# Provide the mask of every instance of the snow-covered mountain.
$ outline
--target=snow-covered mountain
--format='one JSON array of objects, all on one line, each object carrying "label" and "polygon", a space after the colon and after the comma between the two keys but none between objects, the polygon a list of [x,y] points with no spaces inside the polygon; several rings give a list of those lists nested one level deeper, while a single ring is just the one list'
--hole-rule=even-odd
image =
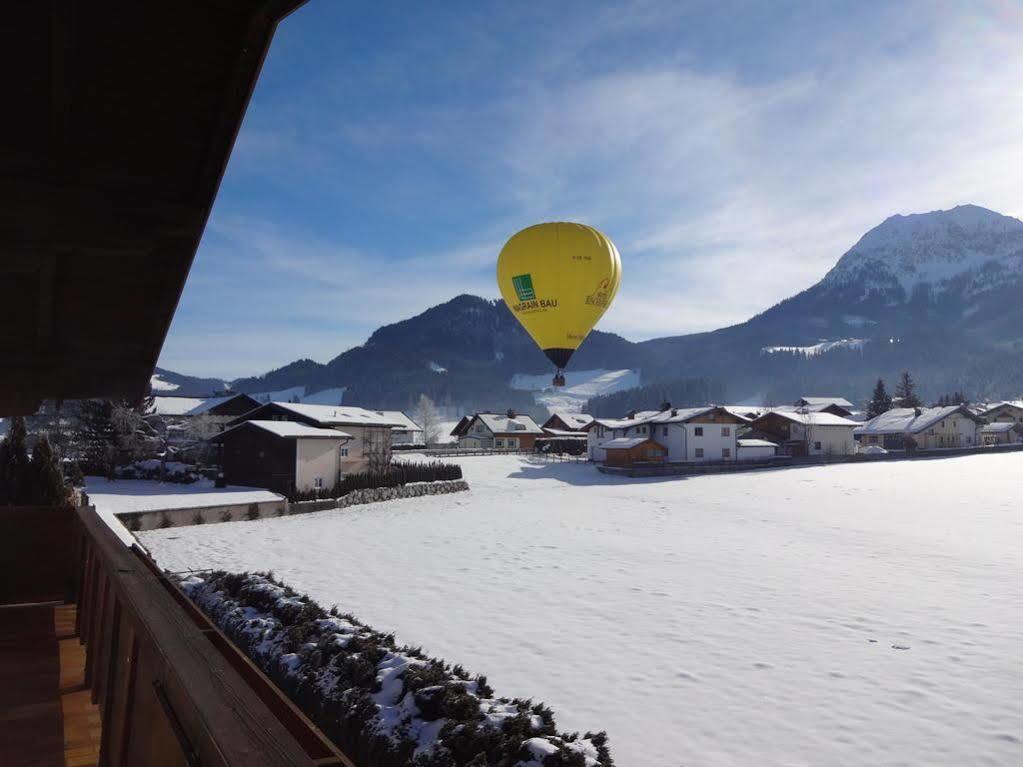
[{"label": "snow-covered mountain", "polygon": [[823,292],[868,302],[873,297],[892,303],[908,301],[923,289],[938,297],[951,291],[973,297],[1023,277],[1023,222],[974,205],[962,205],[950,210],[904,216],[892,216],[866,234],[845,254],[825,277],[820,286]]}]

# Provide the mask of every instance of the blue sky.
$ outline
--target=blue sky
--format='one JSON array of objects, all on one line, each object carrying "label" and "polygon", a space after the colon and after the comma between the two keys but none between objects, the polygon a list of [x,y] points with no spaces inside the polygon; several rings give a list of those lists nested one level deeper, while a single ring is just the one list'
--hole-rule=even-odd
[{"label": "blue sky", "polygon": [[624,3],[382,2],[358,6],[336,0],[314,0],[280,24],[159,363],[178,372],[229,377],[259,373],[304,356],[324,362],[365,339],[379,325],[401,320],[463,292],[497,298],[493,267],[502,242],[523,226],[546,220],[578,220],[598,226],[616,241],[623,259],[623,289],[599,327],[636,339],[712,329],[739,322],[817,281],[864,232],[891,214],[927,211],[972,202],[1018,217],[1023,213],[1023,6],[1021,2],[818,3],[640,2]]}]

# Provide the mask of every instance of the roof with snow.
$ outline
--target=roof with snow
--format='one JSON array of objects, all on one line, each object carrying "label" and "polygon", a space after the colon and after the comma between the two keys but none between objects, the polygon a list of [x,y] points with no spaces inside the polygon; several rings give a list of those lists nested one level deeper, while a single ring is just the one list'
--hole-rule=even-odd
[{"label": "roof with snow", "polygon": [[492,433],[499,434],[519,433],[524,434],[543,434],[543,430],[529,415],[515,415],[488,413],[478,413],[474,416],[481,421]]},{"label": "roof with snow", "polygon": [[1004,401],[996,403],[991,403],[987,405],[981,410],[980,415],[986,415],[994,411],[1004,407],[1013,408],[1020,410],[1023,410],[1023,401],[1015,400],[1017,401]]},{"label": "roof with snow", "polygon": [[804,396],[797,400],[796,405],[819,406],[837,405],[844,408],[849,409],[854,408],[853,404],[844,398],[838,397],[808,397]]},{"label": "roof with snow", "polygon": [[968,409],[960,405],[920,409],[910,408],[894,408],[858,426],[855,430],[855,434],[889,434],[918,433],[932,426],[939,421],[955,414],[961,414],[973,420],[978,420]]},{"label": "roof with snow", "polygon": [[336,429],[316,427],[293,421],[249,420],[241,423],[222,432],[214,437],[214,441],[233,431],[249,426],[261,429],[282,438],[288,439],[309,438],[323,438],[339,440],[351,439],[351,435]]},{"label": "roof with snow", "polygon": [[164,416],[188,415],[196,408],[201,406],[206,402],[206,398],[155,395],[153,398],[153,403],[148,413]]},{"label": "roof with snow", "polygon": [[764,447],[777,448],[776,444],[767,440],[759,439],[739,439],[737,442],[738,447],[743,448]]},{"label": "roof with snow", "polygon": [[284,409],[322,424],[328,424],[402,427],[403,423],[376,412],[357,407],[322,405],[304,403],[272,402],[264,406],[270,405]]},{"label": "roof with snow", "polygon": [[777,415],[793,422],[814,426],[835,426],[858,427],[861,423],[826,412],[809,412],[803,413],[792,410],[773,409],[763,416]]},{"label": "roof with snow", "polygon": [[592,415],[581,413],[572,413],[556,410],[550,416],[560,418],[565,424],[577,430],[582,430],[591,423],[594,419]]},{"label": "roof with snow", "polygon": [[637,437],[627,438],[623,437],[613,439],[600,446],[604,449],[630,449],[646,442],[651,441],[649,437]]},{"label": "roof with snow", "polygon": [[1004,422],[996,422],[985,425],[981,427],[980,431],[987,434],[996,433],[1004,433],[1012,430],[1018,427],[1016,423],[1009,421]]},{"label": "roof with snow", "polygon": [[548,427],[544,427],[544,432],[549,436],[566,438],[581,439],[585,439],[585,434],[579,431],[561,430]]},{"label": "roof with snow", "polygon": [[406,414],[402,411],[375,411],[377,415],[382,416],[395,422],[395,424],[391,429],[402,431],[423,431],[422,427]]}]

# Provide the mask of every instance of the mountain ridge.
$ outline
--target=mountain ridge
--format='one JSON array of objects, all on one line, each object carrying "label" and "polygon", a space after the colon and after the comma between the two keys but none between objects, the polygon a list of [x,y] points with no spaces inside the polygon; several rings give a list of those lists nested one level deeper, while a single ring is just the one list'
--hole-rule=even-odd
[{"label": "mountain ridge", "polygon": [[[593,331],[571,362],[574,369],[640,369],[645,384],[696,376],[726,383],[730,398],[777,397],[784,401],[812,389],[852,398],[863,394],[877,377],[891,377],[904,368],[916,370],[926,392],[965,390],[976,396],[1012,396],[1023,385],[1023,221],[974,205],[962,205],[945,211],[891,216],[864,234],[817,283],[740,323],[716,330],[633,342],[612,333]],[[406,406],[420,393],[469,409],[475,405],[526,407],[528,395],[507,386],[515,373],[546,373],[550,366],[502,302],[461,294],[416,316],[377,328],[365,344],[346,350],[324,364],[302,359],[262,375],[230,382],[236,391],[269,391],[303,385],[315,389],[347,385],[346,401],[383,407]],[[825,348],[826,352],[798,351]]]}]

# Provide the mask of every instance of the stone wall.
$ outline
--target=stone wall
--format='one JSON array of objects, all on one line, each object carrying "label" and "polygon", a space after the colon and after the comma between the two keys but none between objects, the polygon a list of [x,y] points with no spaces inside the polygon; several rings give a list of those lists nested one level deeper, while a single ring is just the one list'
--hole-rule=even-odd
[{"label": "stone wall", "polygon": [[458,480],[416,483],[393,487],[356,490],[337,499],[297,502],[289,504],[289,514],[306,513],[328,509],[341,508],[403,498],[419,497],[429,495],[437,495],[465,491],[470,488],[464,479]]}]

